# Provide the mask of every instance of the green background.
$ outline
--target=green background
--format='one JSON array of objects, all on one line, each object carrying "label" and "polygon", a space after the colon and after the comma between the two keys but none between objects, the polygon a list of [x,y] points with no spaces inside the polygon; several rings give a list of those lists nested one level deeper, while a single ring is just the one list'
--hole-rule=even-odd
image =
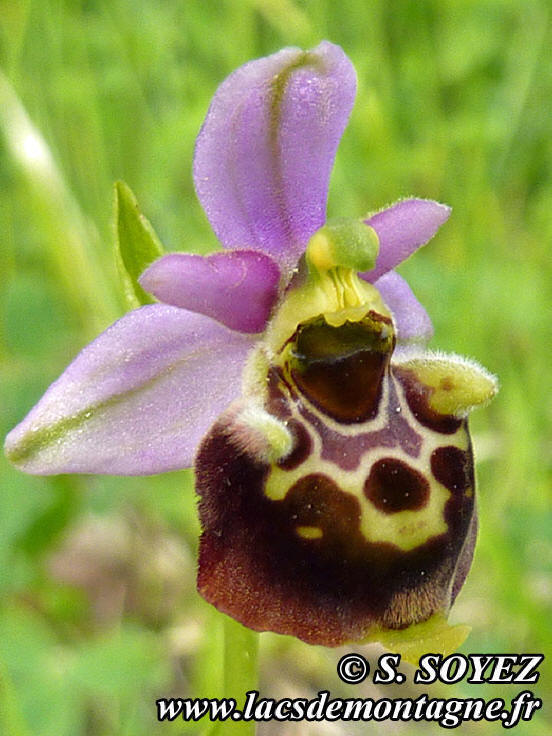
[{"label": "green background", "polygon": [[[474,566],[451,617],[474,626],[462,652],[552,652],[551,362],[552,123],[551,4],[545,0],[327,1],[262,0],[185,2],[163,0],[0,0],[0,265],[1,417],[3,434],[16,425],[82,346],[125,311],[113,251],[112,182],[125,179],[168,249],[207,252],[218,246],[194,194],[191,170],[194,141],[215,88],[236,66],[290,44],[310,48],[325,38],[341,45],[355,64],[360,82],[356,105],[338,153],[330,190],[329,215],[354,217],[408,195],[438,199],[453,206],[453,216],[427,248],[400,269],[432,316],[436,331],[432,347],[473,357],[499,376],[502,390],[491,406],[473,415],[472,427],[478,466],[481,530]],[[220,676],[220,621],[195,593],[195,560],[198,530],[191,476],[185,472],[143,479],[81,477],[33,478],[18,473],[0,459],[0,732],[9,736],[102,736],[200,732],[200,726],[155,724],[156,697],[216,695]],[[279,697],[310,694],[324,688],[347,697],[375,696],[367,686],[342,686],[334,670],[340,651],[329,651],[273,635],[262,636],[261,685],[263,694]],[[549,734],[546,710],[552,699],[551,667],[545,662],[536,692],[545,701],[542,713],[516,729],[516,734]],[[459,684],[430,691],[451,697],[512,697],[526,687]],[[438,732],[439,728],[412,724],[334,725],[326,733]],[[323,725],[264,725],[260,733],[293,734],[325,733]],[[499,733],[500,725],[481,723],[463,725],[461,733]],[[21,136],[29,123],[43,140]],[[395,695],[415,692],[406,684]]]}]

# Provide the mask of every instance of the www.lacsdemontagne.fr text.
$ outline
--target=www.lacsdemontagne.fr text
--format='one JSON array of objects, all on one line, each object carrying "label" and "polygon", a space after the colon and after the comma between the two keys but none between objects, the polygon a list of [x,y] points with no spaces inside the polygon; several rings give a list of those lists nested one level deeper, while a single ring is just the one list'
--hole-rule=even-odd
[{"label": "www.lacsdemontagne.fr text", "polygon": [[285,698],[278,700],[270,698],[260,698],[258,691],[253,690],[246,693],[243,708],[238,709],[236,700],[231,698],[197,698],[191,699],[169,698],[156,700],[158,721],[173,721],[178,718],[187,721],[196,722],[204,718],[213,721],[302,721],[315,722],[324,720],[350,722],[415,721],[435,722],[445,728],[455,728],[462,723],[470,721],[498,721],[506,728],[512,728],[522,721],[529,721],[542,704],[528,689],[519,693],[507,704],[501,697],[487,700],[480,698],[431,698],[425,693],[416,698],[347,699],[332,698],[329,691],[321,690],[315,698]]}]

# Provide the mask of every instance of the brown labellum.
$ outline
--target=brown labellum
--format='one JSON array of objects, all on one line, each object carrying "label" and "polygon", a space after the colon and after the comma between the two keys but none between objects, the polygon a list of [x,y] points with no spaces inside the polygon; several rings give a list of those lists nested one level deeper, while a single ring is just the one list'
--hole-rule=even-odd
[{"label": "brown labellum", "polygon": [[202,528],[198,582],[199,591],[213,605],[253,629],[294,635],[309,643],[333,646],[365,638],[377,627],[401,629],[447,611],[469,568],[475,537],[473,460],[466,421],[452,416],[433,417],[427,403],[428,387],[417,386],[415,376],[391,365],[394,336],[385,317],[371,313],[364,322],[332,327],[319,318],[299,327],[277,364],[270,368],[265,410],[289,429],[293,443],[291,452],[272,465],[244,441],[244,429],[233,429],[241,408],[248,405],[247,398],[221,416],[205,437],[196,459],[197,487]]}]

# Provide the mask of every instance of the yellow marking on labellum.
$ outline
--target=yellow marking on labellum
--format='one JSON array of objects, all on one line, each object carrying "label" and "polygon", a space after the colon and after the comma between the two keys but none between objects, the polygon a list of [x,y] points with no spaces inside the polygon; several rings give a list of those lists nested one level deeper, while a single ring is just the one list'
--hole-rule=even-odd
[{"label": "yellow marking on labellum", "polygon": [[306,539],[320,539],[323,535],[323,531],[321,528],[313,526],[297,526],[296,531],[298,535]]},{"label": "yellow marking on labellum", "polygon": [[450,497],[450,492],[432,479],[428,478],[430,490],[428,503],[420,510],[407,510],[389,514],[378,511],[369,501],[365,502],[361,519],[361,531],[365,538],[372,542],[392,542],[405,551],[410,551],[423,544],[431,538],[447,532],[448,528],[444,518],[444,510],[446,503]]},{"label": "yellow marking on labellum", "polygon": [[[434,450],[443,444],[443,435],[419,424],[408,408],[404,392],[398,382],[394,381],[397,397],[397,404],[408,423],[418,431],[422,438],[422,444],[418,458],[409,457],[398,448],[388,448],[382,447],[368,448],[360,458],[358,467],[350,471],[344,470],[334,463],[322,458],[322,441],[317,432],[300,413],[295,402],[290,398],[288,403],[293,417],[305,427],[312,441],[311,454],[297,467],[289,471],[272,465],[265,484],[264,495],[273,500],[282,500],[294,484],[305,476],[318,473],[325,474],[335,482],[341,490],[356,497],[361,507],[361,533],[369,542],[387,542],[395,545],[404,551],[409,551],[446,532],[448,528],[444,516],[445,506],[452,493],[436,480],[431,471],[431,456]],[[377,509],[364,493],[364,484],[376,462],[385,459],[397,459],[422,475],[429,484],[429,496],[423,507],[415,510],[404,510],[389,514]],[[384,380],[380,410],[377,418],[357,427],[351,434],[356,434],[359,430],[374,431],[386,425],[388,420],[388,403],[390,399],[389,380]],[[454,433],[446,436],[446,444],[467,452],[470,442],[465,426],[461,425]],[[334,429],[342,434],[347,434],[350,428],[325,418],[309,405],[309,410],[324,421],[330,432]],[[303,396],[300,403],[307,403]]]},{"label": "yellow marking on labellum", "polygon": [[[272,466],[266,479],[264,492],[267,497],[276,501],[284,499],[288,492],[300,479],[312,474],[324,474],[334,481],[341,490],[354,496],[359,503],[361,511],[360,530],[366,541],[374,543],[389,543],[406,552],[424,544],[429,540],[447,532],[448,528],[444,514],[445,507],[452,493],[434,477],[431,468],[431,454],[444,443],[444,435],[419,423],[410,410],[402,387],[389,373],[384,380],[378,415],[374,419],[353,428],[330,420],[319,412],[301,395],[299,402],[293,400],[283,383],[280,387],[288,397],[288,405],[294,418],[301,423],[310,436],[312,443],[311,452],[299,466],[289,469]],[[399,409],[404,419],[421,435],[422,443],[417,457],[410,457],[397,446],[391,447],[368,447],[361,456],[357,467],[353,470],[345,470],[333,462],[322,458],[322,440],[315,428],[300,414],[299,405],[304,405],[323,422],[329,433],[334,431],[342,435],[356,434],[360,431],[373,432],[388,425],[390,411]],[[428,482],[428,492],[422,506],[418,508],[406,508],[389,513],[382,506],[385,502],[380,499],[379,508],[365,495],[365,484],[372,470],[378,461],[398,461],[415,473],[419,473]],[[465,425],[461,424],[455,432],[446,435],[446,444],[467,452],[469,446],[469,438]],[[395,385],[397,407],[389,407],[391,380]]]},{"label": "yellow marking on labellum", "polygon": [[[451,495],[450,491],[434,479],[430,470],[430,456],[435,446],[426,447],[418,459],[407,458],[395,449],[377,447],[367,450],[360,462],[359,467],[352,471],[346,471],[331,462],[320,458],[321,442],[316,433],[312,433],[313,449],[311,453],[301,465],[291,471],[283,470],[276,466],[272,466],[265,483],[264,494],[272,500],[282,500],[296,482],[307,475],[321,473],[326,475],[334,481],[342,491],[355,496],[361,507],[360,530],[367,541],[372,543],[383,542],[393,544],[404,551],[410,551],[425,543],[430,539],[446,532],[448,528],[444,516],[445,506]],[[385,458],[396,458],[408,464],[408,466],[424,475],[429,484],[429,497],[426,504],[420,510],[408,510],[387,514],[377,509],[374,504],[367,499],[364,493],[364,484],[375,462]]]}]

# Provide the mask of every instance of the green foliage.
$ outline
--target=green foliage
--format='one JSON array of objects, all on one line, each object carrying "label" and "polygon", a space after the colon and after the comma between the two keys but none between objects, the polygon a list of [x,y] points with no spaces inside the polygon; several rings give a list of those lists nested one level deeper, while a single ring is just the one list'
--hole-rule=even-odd
[{"label": "green foliage", "polygon": [[[169,249],[205,253],[218,245],[194,194],[191,168],[195,138],[217,84],[239,64],[291,44],[311,48],[324,37],[342,45],[354,62],[360,79],[357,101],[335,163],[329,202],[330,217],[355,217],[412,193],[452,205],[453,215],[430,245],[400,269],[435,322],[434,348],[471,355],[500,377],[501,392],[490,407],[472,418],[478,466],[481,530],[474,567],[451,617],[474,627],[463,649],[474,652],[552,651],[551,431],[550,358],[552,203],[552,82],[550,4],[545,0],[342,0],[224,0],[217,2],[2,0],[0,14],[0,311],[1,424],[4,434],[22,418],[78,350],[122,312],[110,200],[113,181],[126,180]],[[197,526],[190,474],[181,473],[155,478],[30,478],[17,473],[0,458],[0,731],[11,736],[140,736],[198,731],[155,722],[155,697],[203,695],[216,679],[221,644],[210,610],[197,596],[194,579]],[[266,637],[262,690],[268,695],[307,694],[318,687],[339,693],[335,654],[276,637]],[[132,284],[155,250],[156,238],[136,213],[131,193],[121,186],[120,251]],[[465,685],[445,689],[446,696],[513,697],[520,688]],[[517,731],[537,735],[551,730],[544,712]],[[536,691],[546,701],[552,697],[550,666],[544,665]],[[494,725],[480,722],[462,733],[495,733]],[[138,232],[140,252],[128,247]],[[425,724],[412,733],[432,733]]]},{"label": "green foliage", "polygon": [[87,639],[72,647],[65,646],[44,619],[21,606],[7,607],[0,619],[0,660],[13,679],[5,681],[0,697],[11,706],[4,711],[11,720],[11,730],[2,731],[10,736],[25,735],[26,731],[36,736],[72,736],[83,731],[87,721],[94,724],[94,733],[101,734],[131,733],[126,729],[132,725],[139,729],[152,720],[148,705],[155,700],[155,694],[169,683],[169,664],[161,641],[150,632],[128,624],[93,639]]},{"label": "green foliage", "polygon": [[148,220],[139,212],[136,198],[128,186],[123,181],[117,181],[114,188],[115,196],[116,240],[117,246],[116,251],[123,288],[129,308],[134,308],[144,304],[153,303],[154,299],[148,296],[138,282],[138,278],[149,265],[163,254],[164,250]]}]

